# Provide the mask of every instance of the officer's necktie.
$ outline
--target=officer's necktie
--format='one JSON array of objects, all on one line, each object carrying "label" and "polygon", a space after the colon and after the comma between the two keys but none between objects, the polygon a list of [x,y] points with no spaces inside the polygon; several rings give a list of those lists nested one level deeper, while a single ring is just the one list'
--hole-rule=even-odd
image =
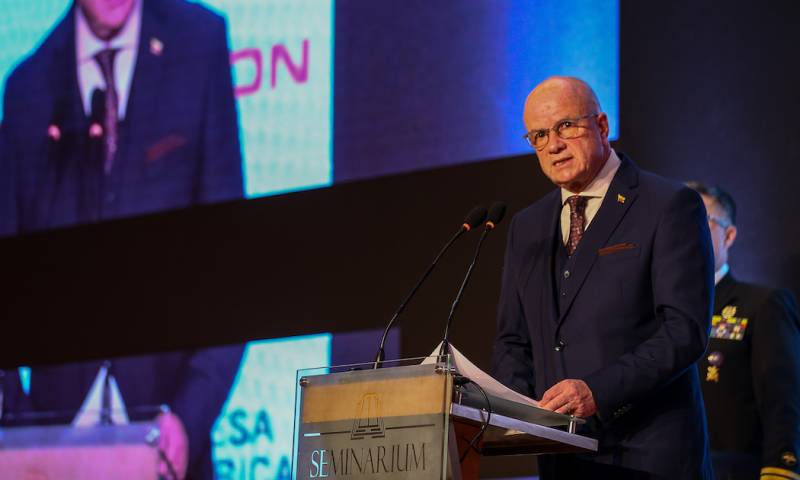
[{"label": "officer's necktie", "polygon": [[118,50],[114,49],[106,49],[97,53],[94,57],[100,67],[103,76],[106,84],[105,97],[105,108],[103,122],[104,140],[104,162],[103,167],[105,174],[110,173],[113,164],[117,146],[118,134],[117,130],[118,104],[118,95],[115,87],[114,74],[114,59]]},{"label": "officer's necktie", "polygon": [[569,235],[566,246],[570,256],[574,253],[584,233],[586,220],[585,213],[586,205],[589,198],[585,196],[574,195],[567,198],[567,202],[570,208],[570,228]]}]

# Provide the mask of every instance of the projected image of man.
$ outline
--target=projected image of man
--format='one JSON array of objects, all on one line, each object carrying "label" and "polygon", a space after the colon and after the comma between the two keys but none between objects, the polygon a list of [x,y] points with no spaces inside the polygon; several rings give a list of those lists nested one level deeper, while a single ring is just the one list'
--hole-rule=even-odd
[{"label": "projected image of man", "polygon": [[10,74],[5,88],[0,180],[4,192],[0,198],[0,234],[26,232],[238,198],[242,196],[241,156],[225,20],[200,5],[182,0],[77,0],[40,46]]}]

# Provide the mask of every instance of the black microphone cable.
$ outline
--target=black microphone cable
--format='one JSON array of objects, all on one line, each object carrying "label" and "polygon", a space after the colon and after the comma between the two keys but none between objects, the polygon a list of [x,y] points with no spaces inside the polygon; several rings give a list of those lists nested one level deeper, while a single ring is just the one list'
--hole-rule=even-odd
[{"label": "black microphone cable", "polygon": [[462,386],[468,384],[473,384],[480,392],[483,396],[486,403],[486,407],[484,410],[487,414],[482,424],[480,429],[473,437],[467,447],[461,455],[460,458],[459,463],[463,463],[470,451],[474,451],[480,455],[483,451],[477,447],[477,444],[484,434],[490,424],[492,413],[492,407],[488,396],[483,388],[479,384],[464,376],[456,374],[455,379],[455,384]]}]

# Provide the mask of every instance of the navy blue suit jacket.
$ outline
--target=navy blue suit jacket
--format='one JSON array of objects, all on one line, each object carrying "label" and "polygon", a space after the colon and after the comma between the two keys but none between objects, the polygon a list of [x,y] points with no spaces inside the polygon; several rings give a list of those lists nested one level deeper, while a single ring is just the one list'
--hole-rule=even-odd
[{"label": "navy blue suit jacket", "polygon": [[[124,120],[119,125],[118,149],[110,175],[102,175],[102,143],[89,137],[90,119],[83,110],[76,67],[74,5],[37,50],[14,70],[6,83],[0,154],[0,235],[38,230],[232,199],[242,197],[241,155],[225,23],[222,18],[199,5],[180,0],[143,0],[138,52]],[[47,137],[50,124],[59,127],[62,136],[57,142]]]},{"label": "navy blue suit jacket", "polygon": [[554,271],[562,237],[560,231],[561,191],[555,190],[516,215],[510,227],[499,310],[498,330],[493,357],[493,373],[499,380],[527,396],[540,398],[546,390],[563,379],[583,379],[591,390],[599,410],[581,432],[599,439],[599,453],[576,459],[598,467],[592,478],[604,478],[605,466],[619,467],[607,476],[625,478],[626,471],[634,478],[710,478],[706,422],[695,363],[704,352],[708,340],[713,288],[713,257],[705,209],[699,196],[689,188],[638,169],[630,160],[621,154],[622,162],[602,203],[574,253],[569,274]]}]

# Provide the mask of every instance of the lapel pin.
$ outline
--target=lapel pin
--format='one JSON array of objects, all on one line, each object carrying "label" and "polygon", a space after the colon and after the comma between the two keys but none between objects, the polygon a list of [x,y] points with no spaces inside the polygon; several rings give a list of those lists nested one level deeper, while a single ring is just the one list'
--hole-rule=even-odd
[{"label": "lapel pin", "polygon": [[153,55],[160,56],[164,49],[164,45],[162,41],[157,38],[152,37],[149,44],[150,48],[150,51]]},{"label": "lapel pin", "polygon": [[620,194],[619,195],[618,193],[617,198],[618,203],[623,204],[625,203],[626,199],[627,198]]}]

